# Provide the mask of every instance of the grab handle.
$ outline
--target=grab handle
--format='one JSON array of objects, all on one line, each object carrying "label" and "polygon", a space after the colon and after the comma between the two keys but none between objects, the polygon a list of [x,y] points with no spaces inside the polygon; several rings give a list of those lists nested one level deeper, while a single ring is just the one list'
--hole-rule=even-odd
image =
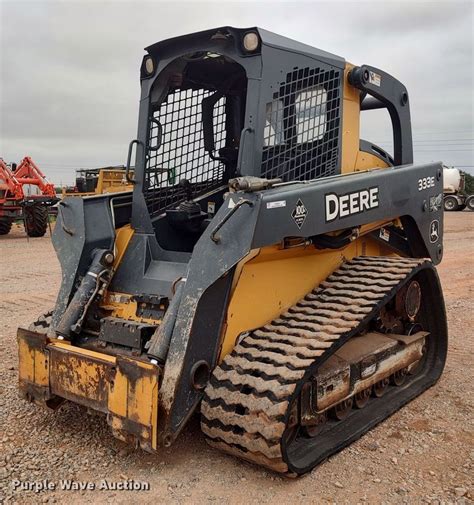
[{"label": "grab handle", "polygon": [[220,238],[217,234],[224,224],[235,214],[238,209],[244,205],[249,205],[247,206],[253,207],[253,202],[249,200],[241,198],[236,202],[234,207],[228,212],[222,220],[214,229],[211,233],[210,237],[213,242],[217,244],[220,242]]},{"label": "grab handle", "polygon": [[127,160],[125,172],[125,177],[127,181],[131,184],[135,184],[136,180],[135,179],[130,177],[130,166],[132,153],[134,144],[139,145],[143,145],[142,142],[137,139],[135,139],[130,142],[128,150]]}]

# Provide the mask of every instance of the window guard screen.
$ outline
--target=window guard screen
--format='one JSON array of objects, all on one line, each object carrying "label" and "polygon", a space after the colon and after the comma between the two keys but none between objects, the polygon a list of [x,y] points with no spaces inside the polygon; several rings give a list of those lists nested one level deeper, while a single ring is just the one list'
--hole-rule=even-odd
[{"label": "window guard screen", "polygon": [[341,73],[337,70],[325,70],[318,68],[295,69],[287,74],[286,81],[281,83],[279,91],[273,94],[273,100],[266,105],[266,120],[264,130],[262,168],[262,177],[273,178],[281,177],[284,181],[299,180],[309,180],[337,173],[339,161],[340,105]]},{"label": "window guard screen", "polygon": [[[213,94],[213,91],[202,89],[174,89],[153,113],[150,119],[144,186],[144,195],[151,218],[156,216],[186,199],[185,191],[178,183],[185,178],[193,185],[193,198],[223,185],[224,165],[216,160],[212,160],[204,149],[202,126],[201,104],[203,99]],[[213,116],[216,151],[224,147],[226,131],[225,96],[215,104]]]}]

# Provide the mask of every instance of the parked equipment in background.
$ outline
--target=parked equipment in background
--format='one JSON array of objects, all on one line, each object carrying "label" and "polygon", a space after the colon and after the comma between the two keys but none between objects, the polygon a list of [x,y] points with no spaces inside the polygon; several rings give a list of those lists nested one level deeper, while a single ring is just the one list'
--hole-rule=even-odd
[{"label": "parked equipment in background", "polygon": [[[81,197],[99,194],[120,192],[132,190],[133,186],[131,182],[127,179],[124,166],[117,166],[113,167],[108,167],[92,169],[81,169],[76,171],[76,182],[74,187],[64,187],[62,192],[63,198],[67,196],[79,196]],[[129,176],[133,176],[133,170]]]},{"label": "parked equipment in background", "polygon": [[[257,28],[241,29],[225,27],[171,39],[149,46],[141,67],[141,97],[137,139],[130,143],[127,168],[135,152],[134,192],[63,199],[52,239],[63,270],[62,283],[55,308],[28,328],[18,330],[20,388],[25,398],[56,409],[66,399],[105,414],[115,436],[151,451],[172,445],[195,411],[201,416],[201,428],[211,446],[286,475],[303,474],[368,431],[439,380],[447,355],[447,328],[443,297],[435,267],[443,256],[443,166],[439,163],[414,164],[408,92],[402,83],[384,71],[367,65],[355,66],[334,55]],[[393,124],[394,156],[359,136],[359,119],[370,109],[388,109]]]},{"label": "parked equipment in background", "polygon": [[443,166],[444,176],[444,186],[443,190],[444,194],[444,209],[447,211],[462,211],[467,207],[469,210],[474,211],[474,195],[466,195],[465,190],[465,176],[459,169],[451,167]]},{"label": "parked equipment in background", "polygon": [[26,231],[29,237],[40,237],[45,234],[48,226],[48,208],[58,201],[53,184],[49,183],[43,173],[30,157],[25,157],[18,166],[13,165],[10,167],[0,158],[0,235],[8,234],[14,221],[21,218],[24,222]]}]

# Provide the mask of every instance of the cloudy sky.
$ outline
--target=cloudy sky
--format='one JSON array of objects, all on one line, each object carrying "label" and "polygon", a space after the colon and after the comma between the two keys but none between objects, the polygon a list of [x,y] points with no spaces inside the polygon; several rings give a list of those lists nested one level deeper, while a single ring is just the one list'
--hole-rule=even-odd
[{"label": "cloudy sky", "polygon": [[[35,2],[0,0],[0,156],[9,161],[18,161],[25,155],[31,155],[55,183],[71,183],[74,178],[74,168],[124,164],[129,141],[136,136],[139,89],[138,71],[145,46],[166,38],[208,28],[229,25],[238,27],[259,26],[339,55],[356,64],[366,63],[383,69],[403,81],[410,92],[416,161],[442,160],[474,173],[473,78],[473,3],[456,1],[432,2],[399,1],[395,2],[248,2],[232,3],[222,0],[214,3],[194,2],[87,1]],[[364,137],[389,148],[391,135],[387,113],[381,111],[367,112],[362,125]]]}]

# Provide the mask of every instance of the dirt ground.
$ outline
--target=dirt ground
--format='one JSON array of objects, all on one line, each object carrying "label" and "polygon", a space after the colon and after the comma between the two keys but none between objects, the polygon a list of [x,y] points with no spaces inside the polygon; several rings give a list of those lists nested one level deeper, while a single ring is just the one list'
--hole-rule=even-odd
[{"label": "dirt ground", "polygon": [[[10,236],[0,236],[0,500],[24,503],[59,502],[78,503],[206,503],[434,503],[471,502],[474,497],[474,433],[473,426],[474,342],[473,325],[474,303],[474,212],[447,213],[445,224],[445,256],[439,270],[444,288],[450,333],[449,353],[446,368],[439,383],[368,434],[302,478],[289,480],[214,451],[203,440],[197,420],[193,420],[176,444],[154,456],[135,450],[112,438],[104,419],[90,415],[79,407],[69,404],[53,414],[19,399],[17,391],[17,352],[15,335],[18,325],[27,325],[41,313],[53,306],[60,282],[60,268],[48,237],[27,240],[20,228],[14,228]],[[150,491],[128,491],[100,488],[104,478],[109,488],[116,483],[149,483]],[[90,483],[94,490],[70,491],[60,489],[61,480]],[[23,490],[28,481],[39,487],[56,487],[49,490]]]}]

